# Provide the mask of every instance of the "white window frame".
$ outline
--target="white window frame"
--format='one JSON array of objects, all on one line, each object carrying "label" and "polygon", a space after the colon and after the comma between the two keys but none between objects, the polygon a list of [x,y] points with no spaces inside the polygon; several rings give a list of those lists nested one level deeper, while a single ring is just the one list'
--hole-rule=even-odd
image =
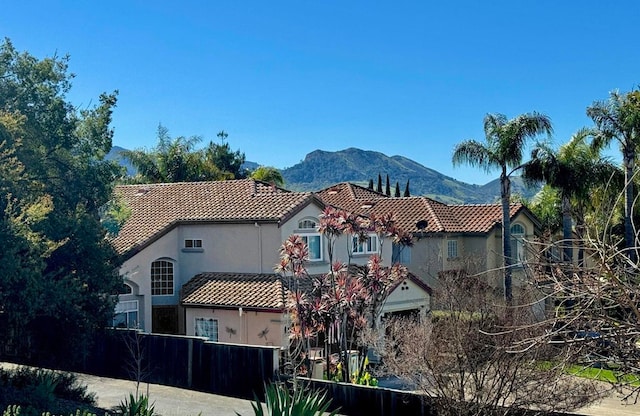
[{"label": "white window frame", "polygon": [[219,324],[218,319],[201,317],[196,317],[194,320],[194,332],[196,336],[206,337],[209,341],[218,342],[219,338]]},{"label": "white window frame", "polygon": [[358,235],[352,236],[352,253],[355,255],[374,254],[378,254],[379,243],[378,234],[368,234],[365,241],[360,241]]},{"label": "white window frame", "polygon": [[[309,255],[309,261],[323,261],[322,236],[320,233],[301,233],[298,234],[307,246]],[[318,257],[311,255],[314,254],[310,248],[311,246],[309,242],[311,238],[317,239],[318,249]]]},{"label": "white window frame", "polygon": [[[115,306],[114,312],[114,316],[112,320],[112,326],[116,328],[116,317],[119,315],[124,315],[124,321],[127,328],[137,328],[139,323],[139,305],[138,300],[127,300],[125,301],[119,301]],[[134,312],[135,314],[135,319],[131,319]]]},{"label": "white window frame", "polygon": [[[175,292],[175,284],[176,280],[175,271],[175,266],[174,262],[168,259],[157,259],[151,263],[150,277],[151,283],[151,292],[152,296],[174,296]],[[163,279],[163,275],[160,275],[160,280],[154,280],[154,265],[157,263],[164,263],[170,265],[171,275],[171,286],[167,285],[163,285],[164,280],[168,281],[168,274],[169,266],[166,267],[167,271],[167,276]],[[168,293],[161,293],[165,291]],[[162,268],[160,270],[162,273]],[[162,267],[160,264],[159,267]]]},{"label": "white window frame", "polygon": [[[322,235],[318,232],[319,226],[318,220],[314,218],[309,217],[301,219],[298,223],[298,228],[295,233],[302,239],[307,246],[309,255],[309,262],[318,262],[323,260],[323,240]],[[312,251],[310,242],[311,238],[317,241],[318,249],[318,256]]]},{"label": "white window frame", "polygon": [[454,239],[448,239],[447,242],[447,258],[450,259],[455,259],[459,257],[459,253],[458,240]]},{"label": "white window frame", "polygon": [[[511,257],[513,260],[513,266],[518,267],[522,267],[523,261],[525,260],[524,245],[524,241],[526,234],[526,228],[520,223],[516,223],[511,225],[511,253]],[[519,228],[520,230],[515,231]]]}]

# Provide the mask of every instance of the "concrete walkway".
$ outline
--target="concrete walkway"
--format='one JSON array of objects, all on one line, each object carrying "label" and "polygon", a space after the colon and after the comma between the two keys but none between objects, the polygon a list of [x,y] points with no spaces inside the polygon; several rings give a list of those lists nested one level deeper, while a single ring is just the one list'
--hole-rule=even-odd
[{"label": "concrete walkway", "polygon": [[[154,403],[155,412],[163,416],[236,416],[236,411],[243,416],[250,416],[254,415],[250,402],[246,400],[177,388],[153,384],[148,384],[150,402]],[[117,405],[131,394],[135,394],[135,382],[126,380],[112,379],[83,374],[78,374],[79,381],[87,385],[88,391],[97,393],[97,405],[102,408],[109,409]],[[140,384],[140,393],[147,394],[147,384]]]}]

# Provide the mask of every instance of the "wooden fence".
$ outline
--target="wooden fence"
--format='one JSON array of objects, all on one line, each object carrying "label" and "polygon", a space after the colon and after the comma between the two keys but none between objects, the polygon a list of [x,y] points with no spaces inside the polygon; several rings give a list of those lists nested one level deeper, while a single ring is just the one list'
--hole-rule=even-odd
[{"label": "wooden fence", "polygon": [[[57,368],[68,371],[77,371],[100,376],[123,379],[139,380],[143,383],[153,383],[253,400],[254,394],[263,398],[264,384],[278,379],[280,348],[208,342],[202,338],[170,335],[148,334],[127,330],[109,330],[95,339],[94,346],[82,364],[73,366],[59,364]],[[332,399],[332,408],[340,407],[340,414],[357,416],[365,414],[369,416],[410,415],[431,416],[431,407],[423,396],[401,391],[316,380],[307,380],[308,386],[315,390],[326,391]],[[19,363],[36,366],[44,366],[46,361],[40,362],[41,358],[22,358]]]}]

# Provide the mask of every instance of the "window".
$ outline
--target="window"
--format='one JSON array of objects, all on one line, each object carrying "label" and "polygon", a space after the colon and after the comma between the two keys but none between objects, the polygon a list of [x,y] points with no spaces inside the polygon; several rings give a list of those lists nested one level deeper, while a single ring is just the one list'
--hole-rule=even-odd
[{"label": "window", "polygon": [[113,320],[113,327],[120,328],[136,328],[138,325],[138,300],[132,300],[130,301],[121,301],[116,304],[115,309],[115,314]]},{"label": "window", "polygon": [[210,341],[218,342],[218,320],[210,318],[195,318],[195,336],[206,337]]},{"label": "window", "polygon": [[360,236],[357,235],[352,237],[352,249],[354,254],[372,254],[378,252],[378,235],[370,235],[366,236],[363,240],[360,240]]},{"label": "window", "polygon": [[447,258],[449,259],[453,259],[458,257],[458,241],[456,240],[447,240]]},{"label": "window", "polygon": [[318,223],[316,219],[310,218],[306,218],[299,221],[298,224],[299,234],[301,238],[308,247],[309,257],[309,261],[322,261],[322,236],[317,232],[318,228]]},{"label": "window", "polygon": [[520,224],[514,224],[511,228],[511,255],[513,260],[513,264],[517,266],[521,266],[524,259],[524,243],[525,231],[524,227]]},{"label": "window", "polygon": [[298,227],[300,229],[316,229],[318,225],[315,219],[304,219],[300,221],[299,220]]},{"label": "window", "polygon": [[185,239],[184,242],[184,248],[202,248],[202,240],[200,239]]},{"label": "window", "polygon": [[411,263],[411,246],[405,246],[398,244],[393,244],[392,251],[392,262],[407,265]]},{"label": "window", "polygon": [[301,235],[302,240],[304,241],[308,248],[309,254],[309,261],[317,261],[322,260],[322,255],[321,234],[308,234],[306,235]]},{"label": "window", "polygon": [[152,295],[174,295],[174,266],[172,262],[167,260],[158,260],[151,263],[151,283]]}]

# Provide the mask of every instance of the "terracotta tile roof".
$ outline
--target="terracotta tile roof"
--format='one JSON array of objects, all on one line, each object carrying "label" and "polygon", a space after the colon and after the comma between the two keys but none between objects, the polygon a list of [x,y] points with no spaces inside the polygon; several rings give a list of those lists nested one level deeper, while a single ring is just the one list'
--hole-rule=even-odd
[{"label": "terracotta tile roof", "polygon": [[[219,273],[202,273],[193,277],[183,286],[181,294],[181,303],[185,306],[202,306],[228,308],[236,308],[241,307],[245,308],[281,310],[285,309],[285,302],[289,294],[290,281],[276,274]],[[432,289],[413,274],[409,273],[408,279],[414,282],[430,295],[432,294]],[[301,283],[301,289],[305,292],[311,292],[312,286],[311,278],[306,278]],[[402,282],[398,280],[394,288]]]},{"label": "terracotta tile roof", "polygon": [[[408,232],[486,233],[502,222],[501,204],[471,205],[448,205],[426,197],[409,197],[393,198],[350,183],[340,183],[316,193],[326,204],[338,207],[347,211],[367,216],[372,214],[379,215],[394,213],[399,227]],[[512,218],[525,207],[521,204],[517,203],[510,206],[510,212]],[[427,220],[427,229],[422,230],[418,229],[418,221]]]},{"label": "terracotta tile roof", "polygon": [[214,273],[203,273],[197,275],[187,282],[182,289],[181,303],[186,306],[200,306],[237,307],[282,310],[285,304],[285,288],[279,275],[271,274]]},{"label": "terracotta tile roof", "polygon": [[315,198],[312,193],[290,192],[261,182],[248,179],[224,181],[173,183],[117,186],[116,191],[131,210],[131,215],[113,241],[114,245],[120,254],[124,254],[138,248],[142,247],[180,222],[240,222],[259,221],[280,222],[285,220]]}]

